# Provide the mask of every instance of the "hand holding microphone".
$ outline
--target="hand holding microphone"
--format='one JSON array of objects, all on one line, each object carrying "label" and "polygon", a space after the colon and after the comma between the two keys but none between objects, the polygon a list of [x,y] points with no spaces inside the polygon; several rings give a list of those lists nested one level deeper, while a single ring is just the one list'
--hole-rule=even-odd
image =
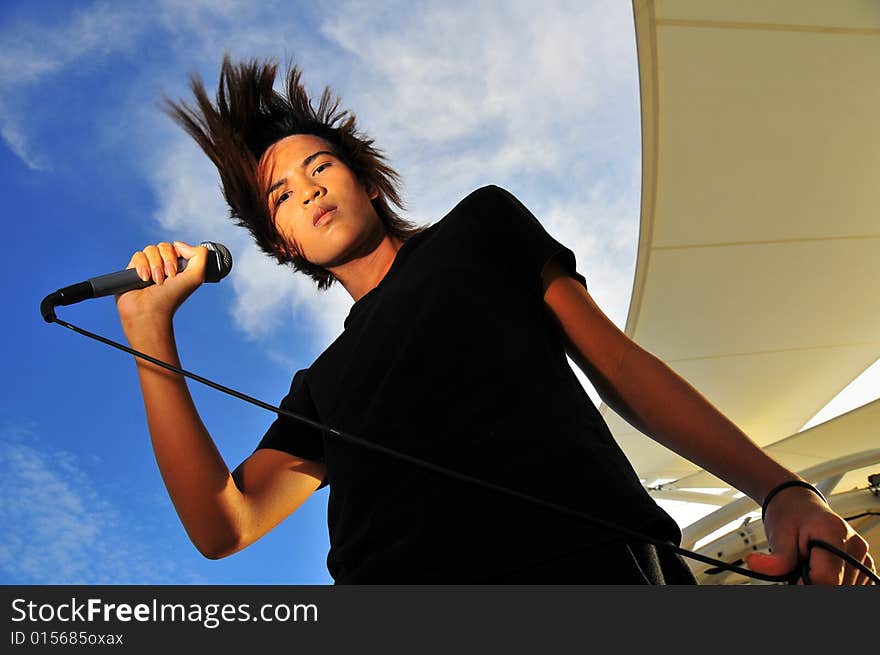
[{"label": "hand holding microphone", "polygon": [[[148,246],[133,254],[125,272],[129,277],[131,288],[127,289],[115,289],[117,307],[124,329],[148,317],[152,319],[170,319],[178,308],[204,281],[217,282],[231,270],[231,257],[225,247],[209,242],[194,246],[178,241],[171,243],[165,242]],[[124,293],[130,290],[134,293]]]},{"label": "hand holding microphone", "polygon": [[[189,295],[203,282],[217,282],[228,274],[232,267],[232,256],[224,245],[212,242],[205,242],[195,247],[179,241],[148,246],[134,254],[125,270],[93,278],[61,289],[47,296],[41,303],[41,312],[47,323],[55,320],[54,308],[59,305],[69,305],[86,299],[116,294],[117,304],[123,323],[145,313],[166,312],[170,316]],[[137,293],[129,294],[125,292],[141,290]]]}]

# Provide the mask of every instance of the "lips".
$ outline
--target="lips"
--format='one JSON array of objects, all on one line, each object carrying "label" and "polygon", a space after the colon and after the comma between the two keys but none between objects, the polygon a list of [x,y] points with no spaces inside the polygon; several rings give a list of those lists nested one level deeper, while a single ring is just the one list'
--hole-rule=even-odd
[{"label": "lips", "polygon": [[323,224],[330,220],[333,217],[327,215],[335,211],[336,207],[320,207],[320,206],[316,208],[313,217],[313,226],[318,226]]}]

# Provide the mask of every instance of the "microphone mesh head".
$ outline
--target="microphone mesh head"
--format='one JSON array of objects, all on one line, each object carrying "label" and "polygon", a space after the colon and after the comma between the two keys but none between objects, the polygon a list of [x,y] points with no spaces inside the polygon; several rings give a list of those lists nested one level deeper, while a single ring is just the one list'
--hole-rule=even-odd
[{"label": "microphone mesh head", "polygon": [[231,270],[233,262],[231,254],[227,248],[222,244],[214,242],[202,242],[200,245],[204,246],[214,254],[208,258],[205,274],[205,282],[217,282],[228,274]]}]

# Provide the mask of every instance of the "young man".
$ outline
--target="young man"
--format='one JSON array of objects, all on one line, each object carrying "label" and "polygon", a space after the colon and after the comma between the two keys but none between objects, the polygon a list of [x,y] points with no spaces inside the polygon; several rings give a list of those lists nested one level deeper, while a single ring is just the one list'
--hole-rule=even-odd
[{"label": "young man", "polygon": [[[168,103],[168,110],[217,165],[232,215],[266,252],[312,277],[320,289],[339,281],[354,299],[343,333],[307,368],[296,372],[282,407],[321,423],[422,460],[677,543],[681,536],[674,521],[651,500],[567,363],[566,352],[584,370],[608,404],[645,433],[736,486],[759,503],[775,490],[764,523],[775,555],[753,557],[751,567],[770,574],[792,570],[811,537],[827,541],[872,566],[865,541],[810,488],[778,485],[798,477],[777,464],[670,368],[626,337],[593,303],[572,252],[548,234],[533,215],[506,190],[490,186],[474,191],[432,226],[417,228],[398,216],[397,176],[327,92],[313,111],[295,68],[288,74],[286,96],[273,91],[276,66],[254,62],[234,66],[225,59],[215,106],[196,77],[191,81],[197,104]],[[252,454],[231,474],[202,423],[181,377],[137,360],[154,452],[172,501],[193,543],[208,558],[224,557],[249,546],[298,508],[315,490],[329,484],[330,572],[337,583],[694,583],[682,558],[531,503],[403,462],[281,415],[272,424]],[[173,312],[203,281],[206,252],[176,241],[143,248],[128,263],[156,285],[121,295],[116,301],[126,335],[132,347],[179,366],[172,326]],[[828,552],[814,548],[810,560],[813,582],[862,584],[866,576]],[[177,256],[188,259],[186,271],[176,274]]]}]

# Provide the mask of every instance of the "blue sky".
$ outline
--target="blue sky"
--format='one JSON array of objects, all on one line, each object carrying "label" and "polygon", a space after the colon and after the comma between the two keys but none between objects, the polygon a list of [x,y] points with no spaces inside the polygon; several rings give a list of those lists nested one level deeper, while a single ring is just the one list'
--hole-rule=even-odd
[{"label": "blue sky", "polygon": [[[526,3],[397,2],[333,3],[162,0],[155,2],[52,2],[31,0],[0,5],[0,167],[7,239],[4,260],[6,370],[0,419],[0,521],[0,584],[330,584],[326,566],[326,488],[256,544],[224,560],[206,561],[191,545],[167,495],[152,454],[132,357],[41,320],[38,301],[57,288],[125,267],[133,251],[161,240],[218,241],[230,247],[236,263],[230,276],[219,284],[205,285],[179,310],[175,324],[183,367],[274,404],[286,393],[293,371],[307,366],[338,334],[352,300],[341,287],[319,294],[309,280],[271,262],[227,218],[215,171],[194,144],[156,106],[162,94],[187,98],[186,75],[195,70],[214,88],[222,55],[295,60],[304,70],[304,82],[316,94],[330,84],[403,176],[407,215],[421,225],[436,222],[467,192],[489,182],[509,188],[530,207],[554,236],[574,250],[593,297],[618,326],[625,326],[638,238],[641,161],[637,64],[631,4],[621,1]],[[190,381],[196,404],[230,470],[250,454],[274,416]],[[61,318],[116,340],[124,340],[112,299],[103,298],[58,310]],[[599,396],[580,375],[597,405]]]}]

